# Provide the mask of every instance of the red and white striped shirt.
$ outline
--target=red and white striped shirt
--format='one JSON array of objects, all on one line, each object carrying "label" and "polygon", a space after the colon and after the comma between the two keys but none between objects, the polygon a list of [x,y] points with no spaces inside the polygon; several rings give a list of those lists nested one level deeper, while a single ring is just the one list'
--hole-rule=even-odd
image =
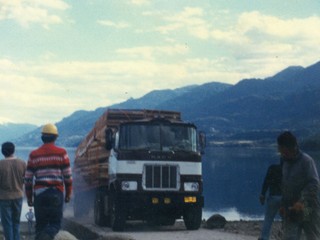
[{"label": "red and white striped shirt", "polygon": [[25,188],[27,199],[31,200],[34,192],[40,192],[48,188],[56,188],[63,193],[65,188],[65,193],[67,197],[70,197],[72,190],[72,176],[69,158],[65,149],[55,146],[54,143],[46,143],[39,148],[35,150],[30,153],[27,165],[27,169],[25,175]]}]

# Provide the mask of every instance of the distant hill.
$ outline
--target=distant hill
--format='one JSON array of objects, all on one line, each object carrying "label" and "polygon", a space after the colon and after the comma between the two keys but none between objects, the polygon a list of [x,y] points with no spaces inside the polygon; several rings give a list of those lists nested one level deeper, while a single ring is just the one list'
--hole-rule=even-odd
[{"label": "distant hill", "polygon": [[0,143],[2,143],[6,141],[11,141],[19,137],[36,129],[37,127],[37,126],[30,124],[25,124],[7,123],[2,123],[4,124],[0,124]]},{"label": "distant hill", "polygon": [[142,97],[137,99],[130,98],[130,99],[124,102],[110,106],[110,107],[114,108],[127,109],[158,109],[160,104],[164,102],[172,100],[174,101],[181,96],[183,96],[188,93],[192,92],[199,87],[196,85],[190,85],[192,86],[187,86],[182,88],[178,88],[173,90],[169,89],[161,90],[155,90],[148,93]]},{"label": "distant hill", "polygon": [[[245,79],[234,85],[212,82],[201,85],[194,85],[172,90],[159,90],[153,91],[137,99],[129,99],[124,102],[110,106],[99,108],[94,111],[78,111],[63,119],[57,124],[60,132],[59,140],[61,145],[68,146],[76,146],[92,127],[94,123],[107,108],[136,109],[140,108],[151,109],[161,109],[181,111],[183,119],[197,124],[198,128],[207,132],[209,140],[271,139],[274,141],[276,134],[284,129],[291,129],[300,137],[305,138],[319,131],[320,127],[320,62],[305,68],[297,66],[287,68],[273,76],[263,79]],[[19,139],[20,145],[33,144],[40,137],[34,131]]]},{"label": "distant hill", "polygon": [[312,131],[319,128],[320,124],[320,94],[320,62],[304,69],[300,67],[288,68],[272,77],[263,80],[255,79],[251,79],[243,80],[234,86],[218,94],[209,96],[203,99],[193,110],[188,112],[188,117],[198,122],[198,124],[208,126],[210,125],[222,131],[243,131],[281,129],[293,129],[299,131]]}]

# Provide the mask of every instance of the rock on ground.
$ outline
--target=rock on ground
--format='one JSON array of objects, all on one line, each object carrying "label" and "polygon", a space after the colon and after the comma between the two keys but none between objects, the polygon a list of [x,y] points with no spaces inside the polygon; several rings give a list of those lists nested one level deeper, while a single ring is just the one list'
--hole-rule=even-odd
[{"label": "rock on ground", "polygon": [[56,236],[55,236],[54,240],[78,240],[77,238],[70,233],[66,231],[62,230],[61,231],[60,230]]},{"label": "rock on ground", "polygon": [[225,228],[223,227],[226,225],[227,221],[222,215],[219,214],[215,214],[213,215],[205,222],[204,226],[209,229]]}]

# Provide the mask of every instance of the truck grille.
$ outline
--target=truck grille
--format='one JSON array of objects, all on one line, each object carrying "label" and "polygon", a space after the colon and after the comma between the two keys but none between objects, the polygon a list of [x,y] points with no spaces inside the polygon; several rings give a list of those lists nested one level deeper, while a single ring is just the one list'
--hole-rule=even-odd
[{"label": "truck grille", "polygon": [[179,190],[180,184],[179,177],[179,173],[178,166],[174,165],[145,165],[144,167],[143,180],[143,186],[145,190]]}]

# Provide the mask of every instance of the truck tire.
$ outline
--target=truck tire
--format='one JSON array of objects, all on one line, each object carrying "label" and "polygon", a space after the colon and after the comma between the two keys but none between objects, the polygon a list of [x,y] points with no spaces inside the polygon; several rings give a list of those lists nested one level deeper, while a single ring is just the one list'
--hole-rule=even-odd
[{"label": "truck tire", "polygon": [[187,229],[190,230],[196,230],[200,228],[202,219],[202,208],[198,206],[194,206],[196,207],[190,207],[185,210],[183,215],[184,223]]},{"label": "truck tire", "polygon": [[126,212],[125,205],[121,200],[120,198],[115,195],[117,194],[111,194],[110,197],[110,223],[112,230],[117,232],[121,232],[124,230],[126,219]]},{"label": "truck tire", "polygon": [[104,211],[105,206],[104,201],[104,195],[101,193],[97,193],[95,198],[94,207],[94,221],[96,225],[101,226],[108,226],[109,224],[107,216],[105,216]]}]

